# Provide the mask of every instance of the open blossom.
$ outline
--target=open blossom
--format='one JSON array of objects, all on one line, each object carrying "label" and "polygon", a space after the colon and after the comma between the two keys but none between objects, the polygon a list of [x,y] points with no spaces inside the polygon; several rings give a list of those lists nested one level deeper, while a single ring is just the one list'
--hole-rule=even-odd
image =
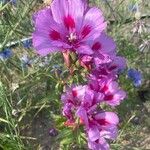
[{"label": "open blossom", "polygon": [[118,130],[117,131],[117,126],[119,122],[118,116],[115,113],[111,112],[101,112],[94,115],[93,115],[91,120],[89,120],[90,123],[88,131],[87,129],[88,137],[88,145],[90,149],[95,150],[108,150],[109,148],[109,146],[107,142],[106,143],[106,139],[112,139],[112,140],[116,139]]},{"label": "open blossom", "polygon": [[63,114],[67,119],[65,125],[74,127],[75,125],[76,119],[79,118],[80,120],[80,124],[84,125],[85,129],[88,139],[88,145],[90,149],[95,150],[108,150],[109,146],[106,140],[109,139],[114,140],[117,136],[117,126],[119,122],[119,120],[116,114],[112,112],[108,112],[101,110],[97,107],[101,102],[103,98],[103,94],[96,92],[92,90],[87,86],[75,86],[73,87],[68,89],[65,94],[63,94],[61,99],[62,99],[64,105],[63,110]]},{"label": "open blossom", "polygon": [[38,54],[42,55],[43,56],[48,54],[49,53],[57,51],[63,51],[67,50],[74,51],[80,54],[91,54],[94,52],[93,51],[89,45],[89,41],[92,41],[100,36],[101,32],[106,28],[106,22],[104,22],[104,18],[102,15],[102,13],[98,8],[94,7],[88,7],[85,0],[54,0],[49,8],[45,8],[45,9],[39,11],[34,17],[35,30],[33,34],[33,45],[36,49]]},{"label": "open blossom", "polygon": [[114,80],[117,79],[117,78],[121,71],[122,72],[126,67],[126,62],[124,58],[119,56],[115,56],[117,57],[114,57],[112,61],[109,63],[102,64],[91,70],[91,73],[89,75],[89,80],[100,80],[104,78],[110,79],[110,78]]},{"label": "open blossom", "polygon": [[102,32],[100,36],[93,41],[90,41],[89,44],[90,47],[93,52],[91,55],[83,55],[83,54],[79,56],[81,66],[85,67],[86,65],[86,67],[93,65],[99,66],[100,65],[111,62],[115,56],[116,54],[116,45],[112,38],[107,35],[105,34],[107,33]]},{"label": "open blossom", "polygon": [[66,93],[62,94],[61,99],[64,105],[63,108],[63,115],[68,119],[67,123],[73,123],[75,122],[74,113],[73,115],[74,110],[76,110],[81,104],[82,99],[84,99],[85,92],[86,88],[86,86],[72,86],[72,87],[67,89]]},{"label": "open blossom", "polygon": [[[63,114],[70,122],[74,122],[75,120],[74,116],[78,117],[82,120],[83,118],[85,124],[87,123],[87,119],[86,122],[84,119],[86,118],[87,114],[91,114],[97,108],[97,104],[102,100],[103,96],[101,93],[98,93],[92,90],[87,86],[86,85],[84,86],[74,86],[70,88],[62,95],[61,99],[64,105],[63,110]],[[86,116],[84,116],[85,114]]]},{"label": "open blossom", "polygon": [[126,93],[120,88],[117,82],[112,80],[113,79],[104,79],[97,81],[98,80],[93,80],[89,82],[89,86],[90,86],[92,90],[94,90],[98,92],[101,92],[104,96],[103,101],[109,105],[112,106],[116,106],[120,104],[123,99],[124,101],[125,96],[126,98]]}]

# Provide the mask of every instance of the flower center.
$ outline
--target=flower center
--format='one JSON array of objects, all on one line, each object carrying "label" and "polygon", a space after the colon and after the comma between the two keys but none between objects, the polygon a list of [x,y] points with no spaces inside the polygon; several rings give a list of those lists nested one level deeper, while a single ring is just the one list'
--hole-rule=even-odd
[{"label": "flower center", "polygon": [[67,35],[67,38],[70,43],[74,43],[77,39],[77,37],[75,33],[70,33],[68,37]]}]

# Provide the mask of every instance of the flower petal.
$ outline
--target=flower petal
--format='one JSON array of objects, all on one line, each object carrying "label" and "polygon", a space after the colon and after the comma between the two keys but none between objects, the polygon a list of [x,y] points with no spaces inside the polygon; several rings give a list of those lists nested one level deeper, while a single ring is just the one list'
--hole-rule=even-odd
[{"label": "flower petal", "polygon": [[88,118],[86,110],[82,107],[79,107],[76,113],[76,117],[77,115],[83,122],[86,126],[88,128],[89,127]]},{"label": "flower petal", "polygon": [[62,24],[63,22],[63,18],[68,15],[68,11],[69,7],[68,9],[69,5],[68,7],[68,1],[66,0],[54,0],[51,4],[51,8],[53,17],[54,19],[57,23]]},{"label": "flower petal", "polygon": [[89,149],[96,150],[109,150],[110,149],[109,145],[104,138],[101,137],[98,141],[92,141],[88,140],[88,145]]},{"label": "flower petal", "polygon": [[88,27],[89,31],[88,29],[88,32],[86,32],[86,36],[83,37],[85,37],[93,40],[97,38],[106,27],[106,22],[104,22],[104,17],[103,19],[102,13],[98,8],[94,7],[93,7],[89,9],[85,15],[85,18],[84,19],[82,28],[81,33],[83,32],[83,28]]},{"label": "flower petal", "polygon": [[116,54],[115,50],[116,48],[116,44],[112,38],[107,35],[105,34],[107,33],[102,32],[100,36],[96,41],[98,40],[99,43],[100,41],[101,47],[100,52],[105,54],[114,55]]},{"label": "flower petal", "polygon": [[115,113],[111,112],[104,112],[100,113],[99,112],[96,116],[95,114],[95,119],[104,125],[107,125],[112,124],[117,125],[119,123],[119,119],[117,115]]},{"label": "flower petal", "polygon": [[59,50],[55,47],[50,45],[50,42],[47,36],[37,32],[34,32],[32,36],[33,38],[33,45],[37,51],[38,54],[42,56],[44,56],[51,52],[55,52]]},{"label": "flower petal", "polygon": [[81,45],[76,49],[79,54],[86,54],[91,55],[93,52],[89,45]]},{"label": "flower petal", "polygon": [[101,133],[100,131],[100,136],[105,138],[115,140],[117,138],[118,132],[117,126],[113,125],[108,125],[110,126],[102,127]]},{"label": "flower petal", "polygon": [[76,25],[76,30],[79,31],[79,28],[80,30],[82,24],[83,18],[84,13],[87,8],[85,0],[68,0],[69,6],[69,14],[74,17]]},{"label": "flower petal", "polygon": [[88,131],[88,136],[91,141],[95,141],[99,139],[100,137],[100,132],[97,127],[98,126],[94,126],[94,125],[90,127]]}]

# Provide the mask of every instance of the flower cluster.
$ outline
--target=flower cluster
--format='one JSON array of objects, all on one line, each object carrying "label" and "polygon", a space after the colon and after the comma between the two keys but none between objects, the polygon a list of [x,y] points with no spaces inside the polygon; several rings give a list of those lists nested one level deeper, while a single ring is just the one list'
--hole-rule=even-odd
[{"label": "flower cluster", "polygon": [[109,150],[109,145],[106,140],[114,140],[117,136],[117,126],[119,122],[118,116],[112,112],[108,112],[102,109],[101,104],[105,104],[114,107],[120,104],[122,100],[126,97],[126,93],[122,90],[117,82],[118,75],[126,66],[125,59],[117,55],[116,49],[116,45],[113,39],[106,34],[104,30],[106,29],[106,23],[103,16],[101,11],[97,8],[88,6],[85,0],[54,0],[49,7],[39,11],[33,16],[34,20],[35,30],[33,34],[33,45],[37,51],[42,57],[52,52],[56,52],[58,51],[63,53],[64,59],[68,68],[70,66],[70,62],[69,57],[70,53],[74,53],[81,66],[89,70],[89,74],[87,76],[88,81],[87,81],[86,85],[73,85],[67,89],[65,93],[61,97],[63,104],[63,114],[67,119],[64,125],[74,127],[78,124],[84,126],[87,137],[88,145],[90,149],[95,150]]}]

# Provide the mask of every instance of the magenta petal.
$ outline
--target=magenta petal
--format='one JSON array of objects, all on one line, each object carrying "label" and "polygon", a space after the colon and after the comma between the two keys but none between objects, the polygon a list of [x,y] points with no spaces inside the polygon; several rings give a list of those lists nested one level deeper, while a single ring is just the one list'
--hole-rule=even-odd
[{"label": "magenta petal", "polygon": [[69,7],[68,9],[69,5],[68,7],[68,1],[66,0],[54,0],[51,4],[51,8],[53,17],[54,19],[57,23],[62,24],[63,22],[63,18],[68,15],[68,11]]},{"label": "magenta petal", "polygon": [[76,114],[83,122],[86,126],[88,129],[89,123],[88,122],[88,118],[86,110],[82,107],[78,107],[80,108],[77,110]]},{"label": "magenta petal", "polygon": [[94,126],[94,125],[90,127],[88,131],[88,136],[91,141],[95,141],[99,139],[100,137],[100,132],[97,127],[98,126]]},{"label": "magenta petal", "polygon": [[[113,96],[111,100],[106,100],[106,103],[112,106],[115,106],[120,105],[121,101],[125,99],[126,95],[126,92],[122,91],[124,90],[119,90],[115,93],[113,93],[115,94],[111,96]],[[109,95],[108,97],[110,97]]]},{"label": "magenta petal", "polygon": [[98,8],[94,7],[93,7],[89,9],[85,15],[85,17],[83,23],[83,27],[88,26],[92,29],[91,30],[86,37],[87,38],[91,39],[92,40],[93,40],[99,36],[100,36],[101,32],[106,28],[106,22],[104,22],[104,17],[103,19],[102,13]]},{"label": "magenta petal", "polygon": [[47,39],[49,38],[44,35],[42,35],[39,33],[34,32],[32,38],[33,36],[33,45],[37,51],[38,54],[42,56],[45,56],[51,52],[55,52],[59,50],[55,47],[50,45],[50,41]]},{"label": "magenta petal", "polygon": [[112,60],[110,56],[111,55],[104,55],[106,54],[103,55],[96,53],[94,57],[94,62],[96,66],[97,67],[103,64],[110,63]]},{"label": "magenta petal", "polygon": [[98,141],[98,142],[88,140],[88,145],[89,149],[94,150],[110,150],[110,149],[109,145],[104,138],[100,138]]},{"label": "magenta petal", "polygon": [[109,83],[109,87],[108,87],[110,92],[113,93],[114,93],[118,90],[119,86],[117,82],[113,81]]},{"label": "magenta petal", "polygon": [[90,107],[92,105],[94,97],[94,91],[93,91],[89,89],[87,89],[85,94],[83,104],[84,102],[85,107]]},{"label": "magenta petal", "polygon": [[122,90],[119,90],[115,93],[114,98],[114,99],[119,100],[123,100],[126,96],[126,92]]},{"label": "magenta petal", "polygon": [[109,144],[108,144],[104,138],[100,138],[99,141],[99,150],[110,150]]},{"label": "magenta petal", "polygon": [[115,113],[111,112],[103,112],[101,113],[100,113],[96,115],[95,114],[95,119],[98,120],[102,120],[104,122],[105,119],[106,125],[108,124],[112,124],[117,125],[119,123],[119,119],[117,115]]},{"label": "magenta petal", "polygon": [[93,52],[89,45],[81,45],[76,49],[79,54],[85,54],[89,55],[93,54]]},{"label": "magenta petal", "polygon": [[116,125],[110,125],[100,128],[102,129],[100,133],[100,136],[105,138],[115,140],[116,139],[118,134],[118,130]]},{"label": "magenta petal", "polygon": [[102,33],[98,39],[95,41],[97,41],[101,43],[101,47],[100,52],[105,54],[114,55],[116,54],[115,50],[116,48],[116,44],[112,38],[107,35],[105,34],[107,33],[102,32]]},{"label": "magenta petal", "polygon": [[85,91],[87,87],[86,86],[82,86],[80,85],[78,86],[74,86],[76,87],[72,88],[72,92],[74,96],[75,94],[77,98],[81,101],[82,101],[85,95]]},{"label": "magenta petal", "polygon": [[[48,33],[50,29],[51,23],[53,21],[51,13],[51,10],[48,8],[41,10],[37,12],[34,16],[35,31],[36,30],[38,30],[39,31],[47,34]],[[47,19],[48,18],[50,19]]]},{"label": "magenta petal", "polygon": [[74,17],[76,25],[76,29],[78,32],[81,27],[84,13],[87,7],[86,4],[87,3],[83,0],[68,0],[69,6],[69,16],[70,14],[73,18]]}]

